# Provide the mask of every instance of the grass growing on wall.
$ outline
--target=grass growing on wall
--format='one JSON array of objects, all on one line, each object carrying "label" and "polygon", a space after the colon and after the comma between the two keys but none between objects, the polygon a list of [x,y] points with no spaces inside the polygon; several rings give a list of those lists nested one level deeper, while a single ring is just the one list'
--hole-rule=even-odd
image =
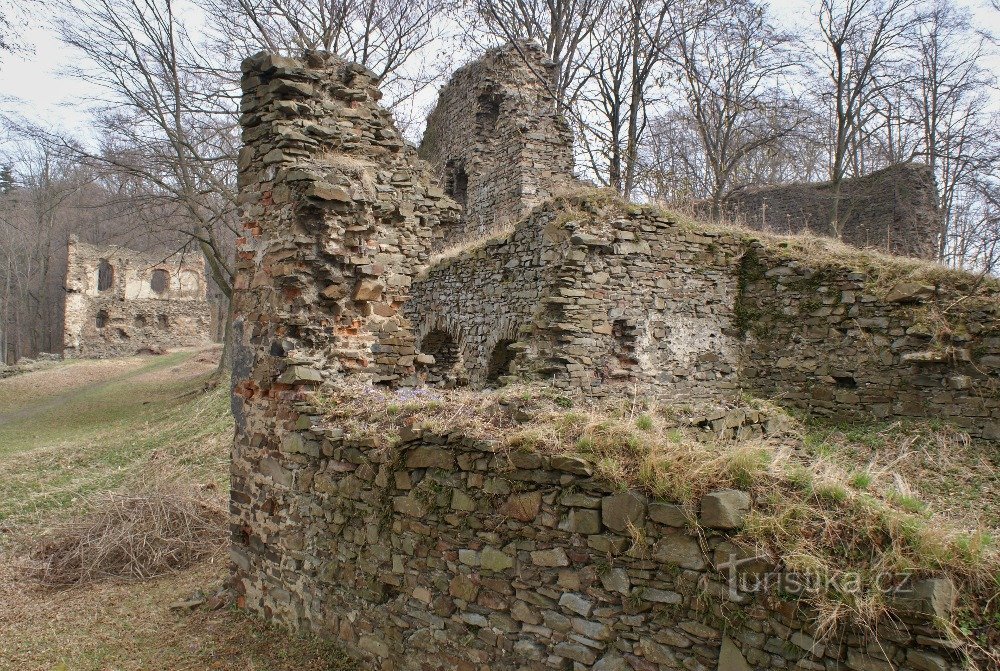
[{"label": "grass growing on wall", "polygon": [[[975,443],[953,427],[936,423],[820,425],[792,417],[770,403],[750,399],[751,406],[782,423],[784,430],[766,438],[724,441],[689,423],[689,418],[703,416],[696,410],[632,398],[597,403],[568,397],[546,387],[513,386],[490,392],[420,390],[392,392],[369,388],[347,388],[323,398],[328,420],[352,437],[368,439],[391,449],[403,427],[420,428],[439,434],[456,433],[496,444],[498,449],[582,456],[594,465],[596,475],[620,489],[637,488],[657,499],[684,504],[693,520],[703,494],[728,487],[750,491],[756,504],[739,541],[756,552],[763,551],[792,570],[833,574],[855,570],[861,575],[908,571],[920,576],[949,575],[964,594],[966,611],[983,621],[996,615],[1000,556],[997,514],[979,514],[985,508],[1000,509],[1000,459],[990,445]],[[892,606],[875,590],[854,594],[822,593],[808,597],[828,631],[845,622],[871,625]]]}]

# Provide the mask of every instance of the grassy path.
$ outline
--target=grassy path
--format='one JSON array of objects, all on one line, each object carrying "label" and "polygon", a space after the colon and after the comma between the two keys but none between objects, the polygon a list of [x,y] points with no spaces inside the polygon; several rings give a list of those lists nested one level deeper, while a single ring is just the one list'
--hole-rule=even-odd
[{"label": "grassy path", "polygon": [[229,575],[225,552],[172,575],[141,582],[110,580],[55,590],[42,588],[24,579],[2,553],[14,551],[6,538],[31,538],[55,519],[75,515],[83,496],[116,488],[139,477],[155,480],[166,476],[199,485],[214,485],[221,502],[225,497],[232,426],[226,385],[204,394],[205,379],[215,368],[213,357],[191,350],[161,357],[69,362],[0,381],[0,671],[120,671],[221,669],[235,671],[349,671],[355,668],[335,645],[312,638],[293,635],[236,610],[174,611],[169,605],[186,599],[198,589],[212,594]]}]

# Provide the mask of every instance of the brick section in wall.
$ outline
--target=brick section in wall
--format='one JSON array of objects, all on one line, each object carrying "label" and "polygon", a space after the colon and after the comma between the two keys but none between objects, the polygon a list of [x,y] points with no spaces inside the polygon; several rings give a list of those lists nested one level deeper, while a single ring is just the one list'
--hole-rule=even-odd
[{"label": "brick section in wall", "polygon": [[215,307],[208,302],[204,261],[200,253],[182,256],[141,252],[115,245],[93,247],[71,236],[67,248],[67,268],[64,322],[64,356],[74,358],[105,358],[147,352],[161,352],[169,348],[204,345],[212,341],[212,317]]}]

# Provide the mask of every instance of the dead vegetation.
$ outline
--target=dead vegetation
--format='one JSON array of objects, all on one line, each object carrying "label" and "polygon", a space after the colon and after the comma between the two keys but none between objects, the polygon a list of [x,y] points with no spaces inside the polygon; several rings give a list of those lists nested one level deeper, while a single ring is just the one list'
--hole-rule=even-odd
[{"label": "dead vegetation", "polygon": [[162,576],[190,566],[198,561],[222,552],[227,537],[226,511],[213,491],[184,482],[162,469],[156,469],[139,481],[130,483],[119,490],[94,494],[81,503],[77,514],[57,520],[42,532],[32,528],[30,538],[22,538],[18,544],[25,549],[23,565],[26,574],[47,587],[75,585],[106,579],[142,580]]},{"label": "dead vegetation", "polygon": [[[996,518],[978,513],[983,508],[1000,508],[996,487],[1000,464],[953,427],[926,423],[882,425],[812,426],[759,399],[746,399],[753,409],[777,418],[784,429],[770,436],[740,440],[720,439],[689,421],[705,412],[638,397],[599,402],[563,396],[550,388],[516,385],[489,392],[416,390],[384,391],[370,387],[344,388],[324,399],[330,421],[354,438],[372,440],[390,450],[403,426],[444,434],[456,433],[495,444],[498,449],[583,456],[594,464],[595,474],[619,487],[641,489],[656,498],[683,504],[694,521],[701,496],[715,489],[738,488],[750,492],[756,505],[738,540],[748,552],[765,555],[788,570],[825,577],[835,585],[838,576],[855,575],[866,585],[876,585],[873,576],[908,573],[917,576],[949,575],[960,587],[965,599],[963,614],[977,624],[1000,617],[1000,551]],[[817,610],[820,630],[831,633],[843,624],[871,627],[893,611],[885,593],[878,589],[844,590],[832,588],[809,595],[808,603]],[[950,459],[956,468],[937,472],[929,465]],[[962,479],[946,487],[939,484],[956,472]],[[912,470],[916,453],[927,471]],[[894,450],[879,451],[883,444],[895,445]],[[956,498],[958,488],[971,495]]]}]

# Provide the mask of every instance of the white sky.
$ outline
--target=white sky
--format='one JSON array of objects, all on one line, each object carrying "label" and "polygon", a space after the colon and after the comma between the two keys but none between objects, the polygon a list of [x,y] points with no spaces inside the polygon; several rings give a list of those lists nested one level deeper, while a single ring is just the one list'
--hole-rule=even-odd
[{"label": "white sky", "polygon": [[[30,49],[24,53],[4,55],[0,65],[0,111],[17,114],[35,122],[82,137],[87,137],[88,103],[101,94],[86,84],[67,75],[65,71],[76,55],[60,43],[52,30],[45,26],[41,18],[33,26],[30,17],[24,17],[23,41]],[[772,15],[790,29],[812,26],[819,0],[772,0],[771,5]],[[1000,12],[985,8],[975,11],[981,27],[1000,35]],[[35,7],[45,6],[40,3]]]}]

